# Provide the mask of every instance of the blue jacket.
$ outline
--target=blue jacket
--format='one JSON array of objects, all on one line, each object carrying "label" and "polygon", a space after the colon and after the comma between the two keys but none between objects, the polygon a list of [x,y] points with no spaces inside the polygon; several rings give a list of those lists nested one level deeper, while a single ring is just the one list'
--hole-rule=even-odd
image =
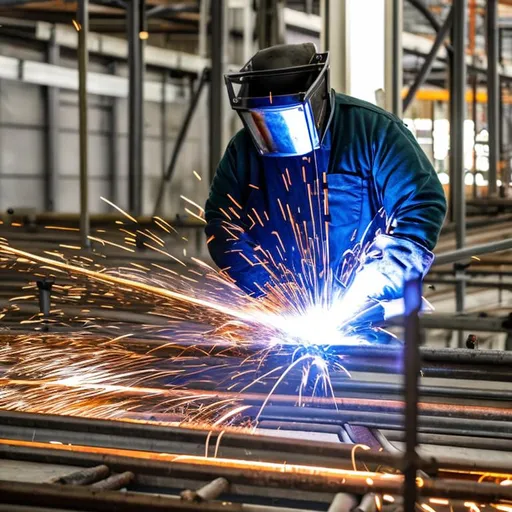
[{"label": "blue jacket", "polygon": [[[424,275],[432,262],[431,251],[436,244],[446,211],[445,195],[434,169],[411,133],[398,118],[373,105],[345,95],[333,93],[331,120],[319,150],[301,157],[263,157],[259,155],[245,129],[238,132],[229,144],[216,172],[206,205],[208,247],[213,260],[243,289],[249,293],[259,294],[263,285],[271,280],[292,278],[302,282],[310,280],[312,271],[304,261],[305,246],[315,235],[328,239],[328,264],[339,279],[347,285],[344,268],[350,265],[350,255],[369,254],[365,265],[372,265],[387,276],[389,287],[372,295],[379,299],[400,297],[404,274],[412,269]],[[383,217],[378,212],[385,212],[386,227],[368,236],[367,227],[373,219]],[[328,200],[327,210],[320,201],[326,191]],[[317,192],[315,179],[319,174],[321,186]]]}]

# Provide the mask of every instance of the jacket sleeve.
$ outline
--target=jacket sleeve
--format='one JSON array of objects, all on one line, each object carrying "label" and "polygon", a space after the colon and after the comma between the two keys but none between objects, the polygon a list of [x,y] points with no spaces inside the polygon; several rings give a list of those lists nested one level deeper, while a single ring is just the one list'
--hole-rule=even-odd
[{"label": "jacket sleeve", "polygon": [[243,206],[244,186],[237,171],[237,145],[234,138],[228,146],[224,155],[216,171],[211,187],[205,210],[207,243],[211,257],[220,269],[228,274],[243,291],[254,296],[259,296],[263,294],[262,288],[270,281],[270,275],[262,265],[263,257],[259,253],[257,244],[248,233],[248,227],[244,220]]},{"label": "jacket sleeve", "polygon": [[378,235],[365,254],[366,260],[354,281],[359,281],[359,286],[370,289],[369,297],[381,300],[397,299],[403,297],[403,284],[408,274],[415,273],[424,277],[432,264],[434,257],[432,252],[437,242],[446,213],[446,201],[443,189],[434,169],[412,134],[401,122],[387,119],[374,136],[372,173],[375,188],[392,226],[387,234]]}]

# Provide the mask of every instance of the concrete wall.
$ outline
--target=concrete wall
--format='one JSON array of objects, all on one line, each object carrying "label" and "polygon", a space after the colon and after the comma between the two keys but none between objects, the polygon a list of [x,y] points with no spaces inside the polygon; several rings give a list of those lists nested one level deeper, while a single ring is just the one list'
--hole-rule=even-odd
[{"label": "concrete wall", "polygon": [[[46,87],[16,81],[0,80],[0,212],[10,208],[34,208],[41,212],[44,208],[44,180],[48,147],[46,140],[47,113],[46,102]],[[126,206],[128,189],[128,115],[127,100],[89,95],[89,206],[92,213],[106,212],[109,208],[99,197],[104,196],[116,201],[121,207]],[[144,106],[145,139],[144,144],[144,213],[151,214],[164,167],[168,164],[176,136],[187,108],[188,99],[184,98],[179,101],[167,104],[165,110],[160,103],[146,102]],[[164,213],[171,216],[182,210],[181,194],[201,203],[206,199],[208,180],[199,181],[193,177],[192,170],[207,177],[206,109],[207,89],[205,89],[178,162],[171,186],[166,189]],[[78,95],[76,91],[60,90],[57,118],[58,132],[56,212],[79,212],[78,107]],[[2,40],[0,44],[0,55],[35,61],[46,61],[45,45],[31,45],[24,42]],[[109,74],[109,63],[91,57],[90,70]],[[72,52],[61,52],[60,65],[76,69],[76,61]],[[163,73],[148,70],[146,80],[161,82],[164,78]],[[188,93],[189,83],[185,78],[172,81]],[[126,66],[120,65],[116,72],[126,76]],[[112,175],[116,176],[114,192],[109,181]],[[112,127],[118,134],[113,136]]]}]

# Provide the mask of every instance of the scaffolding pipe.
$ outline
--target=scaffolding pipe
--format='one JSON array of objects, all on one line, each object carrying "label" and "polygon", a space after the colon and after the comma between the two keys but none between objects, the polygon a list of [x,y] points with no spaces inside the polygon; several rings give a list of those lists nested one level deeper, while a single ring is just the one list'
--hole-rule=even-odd
[{"label": "scaffolding pipe", "polygon": [[486,19],[487,29],[486,33],[487,43],[487,71],[488,105],[489,157],[488,194],[489,197],[496,196],[497,192],[497,174],[500,158],[500,118],[499,114],[500,98],[500,82],[498,68],[498,40],[499,36],[498,23],[497,0],[487,0],[486,15]]}]

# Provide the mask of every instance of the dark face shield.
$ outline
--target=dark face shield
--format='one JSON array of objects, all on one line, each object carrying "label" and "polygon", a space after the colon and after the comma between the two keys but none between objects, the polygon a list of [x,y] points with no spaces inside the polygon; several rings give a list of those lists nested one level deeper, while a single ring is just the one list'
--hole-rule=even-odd
[{"label": "dark face shield", "polygon": [[[328,67],[328,54],[314,54],[313,63],[304,66],[262,71],[251,71],[249,62],[240,72],[224,75],[232,108],[237,111],[244,125],[251,135],[258,151],[265,156],[297,156],[306,154],[319,148],[321,140],[321,127],[327,111],[328,99],[327,71]],[[272,95],[272,88],[280,94]]]}]

